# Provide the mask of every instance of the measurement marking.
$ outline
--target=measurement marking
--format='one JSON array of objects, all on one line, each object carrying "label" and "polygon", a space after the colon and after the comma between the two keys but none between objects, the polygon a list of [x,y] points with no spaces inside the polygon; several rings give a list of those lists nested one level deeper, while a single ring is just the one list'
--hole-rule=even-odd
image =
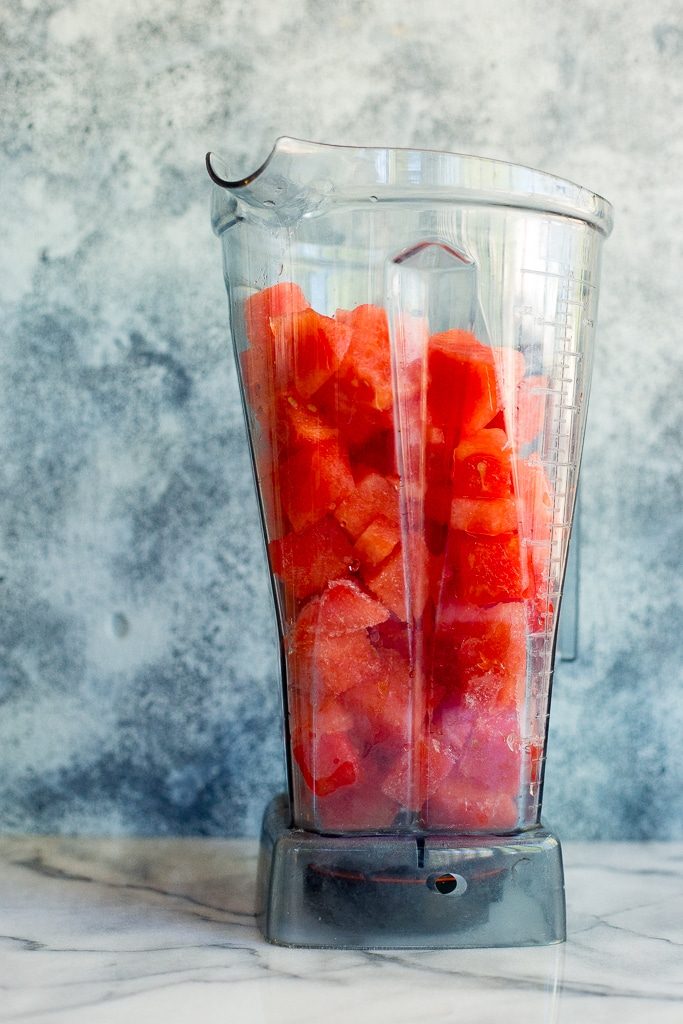
[{"label": "measurement marking", "polygon": [[558,272],[554,272],[529,268],[522,268],[522,274],[533,274],[565,281],[567,285],[574,284],[579,284],[583,287],[593,291],[597,288],[582,277],[576,277],[572,271],[566,271],[562,273]]},{"label": "measurement marking", "polygon": [[568,282],[572,279],[567,272],[561,273],[528,268],[522,268],[522,273],[538,275],[546,277],[550,277],[567,281]]}]

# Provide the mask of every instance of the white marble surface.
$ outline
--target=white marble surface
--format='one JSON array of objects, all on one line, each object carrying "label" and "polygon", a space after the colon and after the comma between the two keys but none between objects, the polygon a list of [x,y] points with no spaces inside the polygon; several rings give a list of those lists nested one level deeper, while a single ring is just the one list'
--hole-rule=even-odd
[{"label": "white marble surface", "polygon": [[616,844],[570,843],[565,846],[570,937],[566,945],[539,949],[391,953],[287,950],[268,946],[258,935],[252,914],[256,847],[253,841],[205,839],[86,839],[10,837],[0,839],[0,1020],[33,1024],[87,1024],[206,1022],[284,1024],[301,1021],[361,1022],[498,1022],[514,1017],[528,1024],[581,1022],[587,1024],[679,1024],[683,1019],[683,844]]}]

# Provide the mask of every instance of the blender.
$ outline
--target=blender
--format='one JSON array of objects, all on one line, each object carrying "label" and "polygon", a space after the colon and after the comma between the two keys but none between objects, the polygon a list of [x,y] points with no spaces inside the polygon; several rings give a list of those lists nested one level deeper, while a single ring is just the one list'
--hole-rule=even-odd
[{"label": "blender", "polygon": [[541,822],[543,775],[558,619],[575,503],[591,372],[602,241],[611,231],[611,206],[579,185],[527,167],[449,152],[332,146],[281,137],[260,169],[237,181],[211,153],[212,228],[221,240],[232,333],[273,592],[280,646],[288,792],[272,800],[263,819],[258,880],[260,926],[267,940],[289,946],[360,948],[444,948],[549,944],[565,938],[564,887],[560,841]]}]

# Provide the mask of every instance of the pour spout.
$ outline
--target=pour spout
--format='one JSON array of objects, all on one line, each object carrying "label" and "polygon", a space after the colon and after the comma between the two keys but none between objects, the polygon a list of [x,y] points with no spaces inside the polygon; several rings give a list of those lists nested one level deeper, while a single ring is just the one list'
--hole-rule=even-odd
[{"label": "pour spout", "polygon": [[320,158],[321,148],[326,155],[330,148],[281,136],[276,142],[268,157],[256,170],[242,178],[236,179],[230,177],[225,162],[213,152],[206,153],[206,169],[214,185],[212,217],[215,232],[219,235],[227,227],[243,219],[273,218],[280,224],[290,224],[316,209],[333,188],[331,184],[331,170]]}]

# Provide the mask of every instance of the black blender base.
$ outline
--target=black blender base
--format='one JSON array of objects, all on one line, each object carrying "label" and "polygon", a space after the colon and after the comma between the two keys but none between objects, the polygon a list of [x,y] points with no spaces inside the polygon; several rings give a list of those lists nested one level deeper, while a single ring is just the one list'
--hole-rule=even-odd
[{"label": "black blender base", "polygon": [[283,794],[271,800],[263,818],[258,881],[258,921],[266,940],[284,946],[328,948],[463,948],[546,945],[566,939],[564,884],[561,849],[557,838],[541,826],[513,835],[427,835],[325,836],[290,827],[288,800]]}]

